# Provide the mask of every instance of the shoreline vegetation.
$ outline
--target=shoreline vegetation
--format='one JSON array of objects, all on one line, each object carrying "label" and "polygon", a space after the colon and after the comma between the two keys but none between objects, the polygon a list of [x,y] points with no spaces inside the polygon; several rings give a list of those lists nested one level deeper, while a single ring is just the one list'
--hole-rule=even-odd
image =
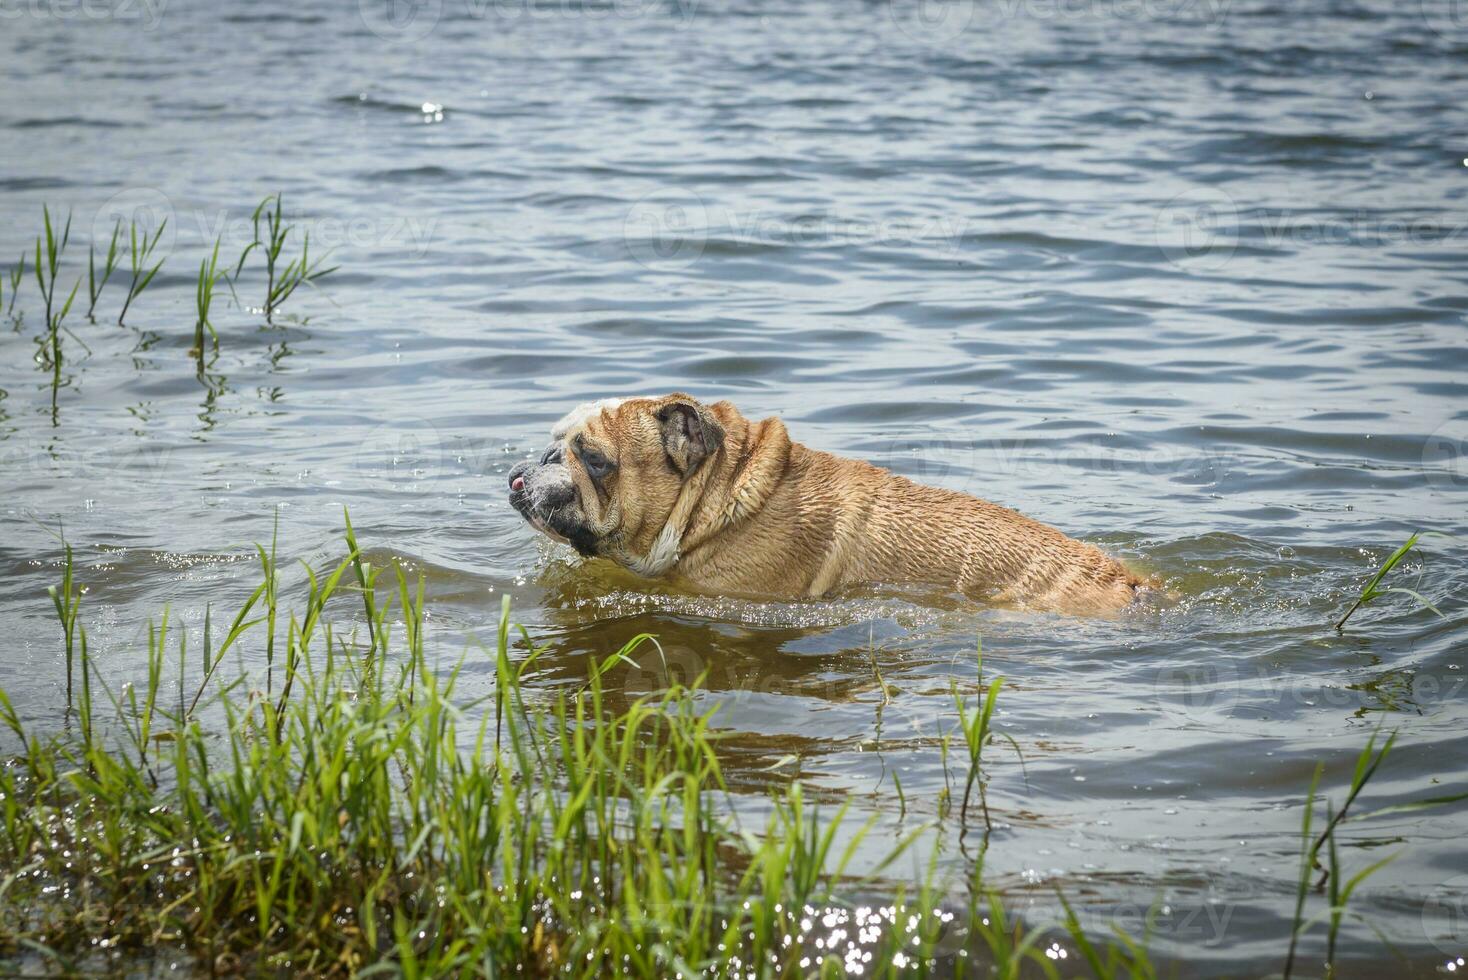
[{"label": "shoreline vegetation", "polygon": [[[1080,968],[1102,977],[1157,976],[1144,936],[1090,933],[1058,889],[1061,924],[1027,925],[983,879],[987,813],[982,748],[998,736],[988,724],[1004,680],[979,673],[972,686],[953,683],[956,778],[965,806],[941,800],[935,818],[894,841],[881,859],[858,874],[852,862],[876,817],[858,825],[844,807],[819,807],[796,780],[770,792],[760,826],[741,823],[721,767],[716,709],[699,709],[698,684],[675,684],[616,709],[607,694],[620,668],[658,663],[657,638],[639,634],[606,659],[587,658],[585,682],[573,689],[527,690],[540,653],[528,631],[512,626],[507,596],[490,646],[471,645],[454,664],[430,664],[424,648],[424,581],[364,562],[347,516],[344,559],[330,568],[310,569],[294,608],[282,593],[276,542],[257,548],[260,582],[227,624],[206,612],[201,648],[192,649],[166,611],[149,627],[145,682],[113,689],[94,668],[71,551],[65,547],[61,582],[50,590],[66,651],[66,709],[60,731],[35,731],[0,692],[0,966],[44,973],[147,971],[164,962],[198,974],[683,976],[1068,976]],[[1458,802],[1468,794],[1446,795],[1371,810],[1359,799],[1394,747],[1395,735],[1376,732],[1362,750],[1339,806],[1319,791],[1323,765],[1305,793],[1295,925],[1280,940],[1280,967],[1288,977],[1304,957],[1333,976],[1338,938],[1357,886],[1392,858],[1343,868],[1335,834],[1345,822]],[[941,879],[919,839],[954,822],[976,842],[966,880]],[[464,664],[481,656],[493,662],[493,693],[471,701],[456,692]],[[225,658],[248,643],[264,653],[264,672],[223,671]],[[926,865],[916,880],[893,869]]]},{"label": "shoreline vegetation", "polygon": [[[87,244],[86,266],[68,292],[56,291],[73,230],[70,211],[63,225],[53,221],[49,205],[43,205],[43,229],[34,243],[0,279],[0,305],[17,333],[24,327],[25,309],[16,314],[16,302],[29,260],[44,314],[43,332],[35,338],[35,363],[50,374],[52,422],[59,423],[59,391],[72,383],[63,370],[68,358],[64,336],[89,356],[92,348],[64,322],[85,282],[86,319],[95,326],[98,306],[106,287],[127,257],[127,275],[118,279],[125,290],[116,321],[121,328],[135,301],[151,286],[170,255],[156,253],[169,221],[166,217],[154,227],[133,217],[125,224],[119,217],[113,225],[99,271],[98,260],[99,241]],[[274,193],[261,200],[252,213],[252,238],[233,264],[220,265],[221,240],[216,239],[211,252],[201,261],[195,287],[195,313],[188,351],[200,380],[210,388],[208,371],[218,357],[221,337],[211,318],[215,288],[222,283],[228,287],[233,305],[263,316],[265,326],[273,326],[282,307],[302,285],[313,286],[337,270],[336,266],[323,267],[325,256],[311,257],[309,231],[301,235],[300,255],[293,256],[285,250],[295,228],[283,214],[282,194]],[[263,306],[252,309],[242,302],[236,289],[250,255],[258,249],[264,261]]]}]

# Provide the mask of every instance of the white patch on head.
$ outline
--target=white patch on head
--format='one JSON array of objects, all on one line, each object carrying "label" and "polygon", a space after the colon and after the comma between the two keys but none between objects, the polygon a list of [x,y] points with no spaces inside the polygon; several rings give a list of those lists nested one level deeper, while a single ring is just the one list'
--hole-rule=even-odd
[{"label": "white patch on head", "polygon": [[552,426],[551,433],[552,440],[558,441],[564,438],[568,432],[584,423],[604,410],[613,410],[625,402],[641,397],[657,397],[655,396],[628,396],[602,399],[598,401],[583,403],[568,413]]},{"label": "white patch on head", "polygon": [[[680,558],[680,533],[671,520],[659,532],[647,556],[621,556],[620,564],[639,575],[650,578],[661,576],[672,568]],[[626,396],[609,398],[584,403],[569,412],[552,426],[551,435],[553,441],[563,440],[569,432],[584,424],[604,410],[614,410],[625,402],[641,398],[655,399],[661,396]]]}]

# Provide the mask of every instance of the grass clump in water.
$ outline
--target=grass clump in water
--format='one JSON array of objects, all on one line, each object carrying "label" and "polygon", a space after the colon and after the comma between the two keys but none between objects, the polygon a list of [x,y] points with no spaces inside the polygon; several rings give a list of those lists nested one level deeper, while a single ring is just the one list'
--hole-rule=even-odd
[{"label": "grass clump in water", "polygon": [[118,324],[123,325],[129,308],[133,302],[152,282],[161,268],[163,259],[149,267],[154,252],[169,221],[165,217],[149,237],[146,225],[141,228],[138,221],[131,222],[129,228],[129,241],[130,279],[127,293],[118,317]]},{"label": "grass clump in water", "polygon": [[43,299],[47,332],[37,339],[39,348],[38,359],[52,371],[51,389],[53,414],[57,407],[57,393],[62,384],[63,355],[61,337],[63,330],[85,348],[85,344],[62,325],[73,304],[81,284],[80,278],[57,309],[56,286],[60,272],[61,260],[70,239],[72,219],[69,213],[64,227],[58,236],[50,216],[48,206],[43,206],[44,222],[44,234],[38,237],[35,244],[34,274]]},{"label": "grass clump in water", "polygon": [[75,284],[60,313],[54,313],[55,290],[60,268],[61,258],[69,242],[72,220],[69,214],[61,234],[57,235],[50,216],[48,206],[43,206],[44,222],[44,235],[38,237],[35,244],[34,273],[44,301],[47,329],[54,335],[69,309],[80,285],[80,280]]},{"label": "grass clump in water", "polygon": [[224,274],[218,268],[220,241],[216,240],[213,250],[209,258],[201,261],[198,279],[196,285],[196,319],[193,345],[191,352],[197,359],[201,374],[204,366],[204,343],[206,329],[212,341],[214,350],[218,351],[218,334],[210,319],[210,314],[215,288]]},{"label": "grass clump in water", "polygon": [[[146,682],[113,691],[95,670],[74,602],[57,600],[64,630],[78,650],[83,686],[78,731],[43,737],[0,694],[0,725],[19,750],[0,773],[0,955],[24,952],[61,971],[97,967],[158,948],[185,949],[203,970],[345,975],[384,962],[410,975],[536,973],[669,975],[710,969],[779,973],[825,959],[800,919],[831,902],[866,828],[841,827],[841,813],[823,821],[795,783],[772,797],[762,835],[732,824],[709,711],[699,711],[689,689],[677,685],[613,711],[604,695],[607,675],[654,645],[644,634],[589,669],[581,688],[536,702],[521,684],[539,653],[515,643],[506,601],[494,645],[436,670],[424,655],[424,588],[398,568],[372,570],[353,543],[345,562],[307,577],[303,612],[281,611],[274,555],[260,548],[263,578],[220,639],[206,629],[197,654],[164,615],[149,631]],[[222,683],[217,668],[244,642],[272,644],[278,684],[261,691],[246,675]],[[896,915],[877,957],[932,957],[937,935],[930,926],[915,946],[906,915]],[[324,614],[337,592],[358,590],[368,617],[366,632],[333,628]],[[465,664],[488,653],[497,682],[491,696],[468,702],[457,693]],[[176,648],[179,680],[176,703],[166,690]],[[93,705],[99,690],[114,709],[105,724]]]},{"label": "grass clump in water", "polygon": [[[27,257],[23,251],[17,264],[10,269],[6,277],[9,282],[9,299],[6,305],[6,316],[14,317],[14,309],[20,283],[24,277]],[[0,293],[3,293],[4,280],[0,280]],[[0,296],[1,301],[4,296]]]},{"label": "grass clump in water", "polygon": [[[1347,793],[1338,811],[1327,799],[1325,825],[1318,835],[1311,835],[1317,802],[1317,788],[1324,770],[1323,764],[1317,765],[1312,777],[1302,818],[1302,847],[1293,925],[1283,971],[1285,980],[1293,975],[1300,937],[1318,922],[1327,921],[1325,963],[1327,977],[1337,976],[1336,953],[1341,925],[1353,893],[1362,882],[1400,855],[1396,852],[1361,869],[1349,878],[1345,878],[1339,855],[1337,832],[1344,823],[1389,814],[1422,810],[1468,800],[1468,792],[1428,798],[1388,806],[1353,816],[1348,816],[1352,806],[1386,760],[1396,742],[1395,731],[1386,737],[1378,750],[1379,731],[1372,735],[1357,757]],[[1313,892],[1325,894],[1328,904],[1324,910],[1307,919],[1304,914],[1308,894],[1312,891],[1310,879],[1317,871],[1320,876],[1313,885]],[[1416,535],[1397,555],[1404,554],[1415,540]]]},{"label": "grass clump in water", "polygon": [[[235,275],[237,279],[251,251],[260,248],[266,261],[267,282],[263,309],[267,322],[271,321],[275,312],[303,284],[312,284],[335,271],[338,267],[320,268],[323,259],[312,261],[309,254],[309,231],[303,235],[301,256],[289,260],[281,267],[282,255],[286,241],[293,229],[284,219],[282,212],[282,195],[278,193],[263,199],[252,214],[253,240],[243,251],[236,265]],[[266,235],[262,239],[261,232],[262,217],[265,224]]]},{"label": "grass clump in water", "polygon": [[89,306],[86,314],[89,320],[94,319],[95,309],[103,290],[117,267],[119,258],[118,245],[122,224],[120,218],[115,224],[104,260],[102,272],[98,277],[95,259],[96,252],[95,244],[89,244],[88,271],[88,284]]},{"label": "grass clump in water", "polygon": [[1383,579],[1397,566],[1416,545],[1420,536],[1420,532],[1414,534],[1388,558],[1378,569],[1357,598],[1342,617],[1335,625],[1335,630],[1342,631],[1346,623],[1359,608],[1387,594],[1398,593],[1409,595],[1441,618],[1445,618],[1441,612],[1427,599],[1417,591],[1403,587],[1378,588]]},{"label": "grass clump in water", "polygon": [[[996,676],[985,689],[983,682],[983,658],[981,643],[977,651],[977,680],[980,693],[973,712],[969,713],[964,696],[956,681],[951,684],[951,691],[962,737],[967,752],[969,765],[960,812],[960,821],[966,821],[973,788],[977,785],[986,832],[993,829],[982,772],[984,747],[992,742],[996,732],[991,721],[1004,680],[1003,676]],[[1015,750],[1023,760],[1018,744],[1007,734],[1001,732]]]}]

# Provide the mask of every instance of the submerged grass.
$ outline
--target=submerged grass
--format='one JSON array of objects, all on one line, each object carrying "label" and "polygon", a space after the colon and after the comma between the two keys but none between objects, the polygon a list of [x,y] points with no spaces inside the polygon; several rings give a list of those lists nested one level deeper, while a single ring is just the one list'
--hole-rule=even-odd
[{"label": "submerged grass", "polygon": [[[217,352],[219,335],[211,317],[218,283],[225,282],[234,296],[235,281],[250,254],[259,247],[265,256],[267,278],[264,310],[268,321],[301,285],[312,285],[336,271],[336,267],[323,268],[323,258],[311,258],[309,235],[303,236],[300,255],[292,259],[282,254],[294,228],[283,217],[280,194],[265,197],[253,214],[254,239],[241,254],[232,277],[227,266],[220,268],[221,240],[216,240],[212,252],[201,261],[195,294],[195,317],[190,355],[196,359],[200,377],[204,376],[205,333]],[[56,291],[71,235],[72,219],[69,213],[64,225],[54,225],[48,204],[43,206],[43,229],[32,248],[22,252],[19,261],[0,278],[0,308],[12,319],[15,331],[22,327],[15,310],[20,285],[26,275],[28,262],[40,291],[45,318],[45,332],[37,338],[37,359],[51,374],[53,419],[57,390],[63,386],[63,332],[91,354],[85,342],[63,324],[81,289],[84,278],[79,277],[67,295]],[[88,243],[85,274],[87,318],[94,322],[101,296],[126,256],[129,274],[117,321],[123,327],[135,301],[153,284],[167,257],[155,257],[169,221],[165,219],[152,229],[136,219],[127,224],[125,242],[123,221],[118,219],[98,263],[100,242]],[[261,238],[262,220],[267,234]]]},{"label": "submerged grass", "polygon": [[[1400,855],[1400,851],[1371,863],[1345,878],[1339,855],[1337,831],[1347,820],[1363,820],[1387,814],[1422,810],[1468,800],[1468,792],[1428,798],[1384,807],[1353,817],[1348,816],[1350,809],[1386,760],[1398,736],[1394,731],[1376,748],[1381,732],[1372,735],[1357,757],[1345,798],[1337,810],[1331,801],[1326,800],[1326,822],[1319,834],[1311,835],[1317,800],[1317,791],[1324,767],[1317,764],[1311,781],[1302,818],[1302,846],[1293,925],[1283,970],[1285,980],[1293,975],[1300,936],[1322,920],[1327,923],[1324,965],[1327,978],[1337,975],[1336,953],[1341,925],[1353,893],[1362,882]],[[1312,891],[1326,895],[1326,908],[1307,919],[1304,914],[1308,896]],[[1310,880],[1317,871],[1320,876],[1312,887]],[[1328,860],[1321,861],[1322,851]]]},{"label": "submerged grass", "polygon": [[[981,643],[977,650],[977,684],[980,694],[973,712],[969,712],[964,695],[955,680],[950,686],[960,730],[968,756],[969,766],[960,812],[960,819],[966,822],[968,809],[973,789],[977,785],[986,832],[992,831],[992,824],[982,772],[982,756],[984,747],[993,741],[995,732],[991,721],[1004,680],[1003,676],[996,676],[985,689],[983,682],[983,659]],[[1006,738],[1018,754],[1020,748],[1007,733]]]},{"label": "submerged grass", "polygon": [[69,713],[73,699],[73,680],[79,624],[80,589],[73,579],[73,554],[69,544],[64,544],[65,554],[62,580],[59,587],[55,586],[48,587],[48,594],[52,601],[64,636],[66,664],[66,704]]},{"label": "submerged grass", "polygon": [[140,235],[140,223],[134,219],[129,225],[129,260],[130,278],[126,295],[118,317],[118,325],[124,325],[126,315],[132,304],[152,282],[162,267],[164,258],[149,267],[152,257],[167,226],[168,219],[164,217],[150,237],[146,225],[142,226]]},{"label": "submerged grass", "polygon": [[89,306],[86,314],[89,320],[94,317],[96,306],[103,290],[117,267],[119,258],[118,245],[122,224],[120,218],[115,224],[104,260],[102,272],[99,278],[96,266],[96,251],[95,244],[89,244],[88,269],[88,284]]},{"label": "submerged grass", "polygon": [[1378,588],[1382,581],[1406,556],[1416,545],[1420,537],[1420,533],[1413,533],[1408,540],[1383,562],[1357,598],[1342,617],[1334,626],[1337,631],[1343,630],[1346,623],[1359,608],[1385,595],[1392,593],[1405,594],[1414,598],[1422,605],[1444,619],[1443,614],[1427,599],[1417,591],[1403,587]]},{"label": "submerged grass", "polygon": [[43,206],[44,224],[44,234],[38,237],[35,244],[34,272],[44,303],[47,328],[53,335],[75,297],[80,281],[73,287],[70,297],[64,301],[64,308],[58,316],[54,311],[57,284],[62,256],[69,243],[72,219],[69,213],[65,225],[59,236],[53,225],[48,206]]},{"label": "submerged grass", "polygon": [[[9,284],[9,298],[6,304],[6,315],[13,317],[15,304],[20,284],[24,277],[27,259],[26,253],[22,252],[16,265],[9,270],[7,277]],[[3,294],[4,281],[0,279],[0,294]],[[3,300],[3,295],[0,295],[0,300]]]},{"label": "submerged grass", "polygon": [[206,329],[212,341],[214,349],[218,351],[218,334],[210,319],[210,315],[215,288],[224,274],[218,268],[219,251],[221,242],[217,239],[209,259],[201,260],[198,279],[196,285],[196,317],[193,346],[191,350],[198,360],[199,368],[202,374]]},{"label": "submerged grass", "polygon": [[[321,268],[322,259],[311,260],[309,250],[309,232],[303,236],[301,253],[298,258],[286,260],[282,266],[282,254],[287,240],[293,230],[283,217],[282,195],[278,193],[264,198],[252,214],[253,240],[243,251],[236,265],[235,278],[239,275],[252,251],[260,249],[265,259],[267,276],[265,299],[263,309],[267,322],[271,321],[274,314],[302,284],[312,284],[335,271],[337,267]],[[261,235],[262,218],[265,226],[265,237]]]},{"label": "submerged grass", "polygon": [[69,213],[66,222],[59,235],[53,225],[48,206],[43,206],[44,234],[36,239],[33,271],[43,299],[47,330],[38,340],[38,360],[51,369],[52,379],[50,384],[53,414],[57,406],[57,393],[62,384],[63,356],[61,334],[63,330],[85,348],[85,344],[68,329],[64,328],[63,323],[73,304],[81,284],[79,278],[58,308],[56,289],[63,255],[70,241],[72,218]]}]

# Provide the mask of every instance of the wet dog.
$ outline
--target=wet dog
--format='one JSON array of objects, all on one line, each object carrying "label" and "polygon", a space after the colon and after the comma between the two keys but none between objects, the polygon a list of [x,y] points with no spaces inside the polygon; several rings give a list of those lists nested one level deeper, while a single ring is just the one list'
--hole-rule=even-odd
[{"label": "wet dog", "polygon": [[866,463],[814,450],[792,441],[780,419],[750,421],[726,400],[708,406],[677,392],[668,396],[610,399],[580,406],[552,427],[552,442],[538,461],[522,463],[509,473],[510,503],[536,529],[585,555],[609,559],[645,577],[664,577],[699,592],[768,597],[818,597],[847,586],[876,583],[933,585],[981,600],[1081,614],[1118,610],[1130,604],[1146,582],[1101,550],[1014,511],[961,492],[921,485]]}]

